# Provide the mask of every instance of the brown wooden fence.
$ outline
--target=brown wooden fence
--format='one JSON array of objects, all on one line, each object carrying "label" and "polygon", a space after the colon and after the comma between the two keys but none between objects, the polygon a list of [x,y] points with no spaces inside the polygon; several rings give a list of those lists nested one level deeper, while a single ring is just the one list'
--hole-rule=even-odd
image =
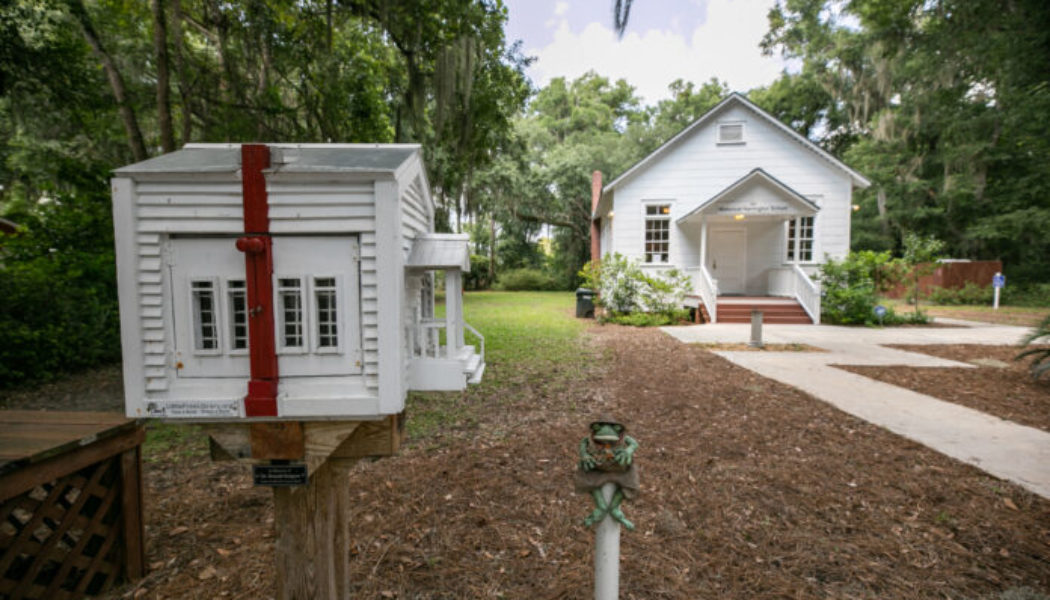
[{"label": "brown wooden fence", "polygon": [[[969,281],[981,287],[991,286],[994,273],[1002,273],[1002,261],[971,261],[967,262],[940,262],[932,274],[920,277],[919,282],[920,289],[924,296],[928,294],[931,288],[936,287],[951,289],[962,289]],[[908,275],[904,282],[887,292],[887,296],[894,298],[903,298],[911,287],[912,276]]]}]

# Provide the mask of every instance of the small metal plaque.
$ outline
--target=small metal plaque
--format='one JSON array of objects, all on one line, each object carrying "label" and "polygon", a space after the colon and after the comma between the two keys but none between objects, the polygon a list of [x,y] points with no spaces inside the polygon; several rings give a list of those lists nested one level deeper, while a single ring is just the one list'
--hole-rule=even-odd
[{"label": "small metal plaque", "polygon": [[302,486],[307,484],[308,478],[307,468],[305,464],[289,464],[285,465],[253,465],[253,482],[255,486],[287,487]]}]

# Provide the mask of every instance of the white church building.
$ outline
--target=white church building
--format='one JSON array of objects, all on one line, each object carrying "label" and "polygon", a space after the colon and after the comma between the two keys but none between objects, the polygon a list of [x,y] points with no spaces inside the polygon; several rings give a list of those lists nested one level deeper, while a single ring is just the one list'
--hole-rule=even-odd
[{"label": "white church building", "polygon": [[763,309],[766,323],[819,323],[821,290],[812,277],[827,257],[841,259],[849,252],[853,189],[869,187],[868,179],[735,92],[662,146],[601,188],[601,174],[596,171],[592,193],[592,259],[614,252],[638,260],[646,270],[659,271],[675,267],[691,275],[694,290],[686,302],[697,309],[698,318],[711,322],[748,321],[751,309]]}]

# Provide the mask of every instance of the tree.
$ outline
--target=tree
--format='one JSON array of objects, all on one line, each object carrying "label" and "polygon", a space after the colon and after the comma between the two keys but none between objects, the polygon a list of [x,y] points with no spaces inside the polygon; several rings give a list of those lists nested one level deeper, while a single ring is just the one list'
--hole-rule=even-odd
[{"label": "tree", "polygon": [[913,285],[910,294],[914,299],[916,313],[921,313],[920,306],[921,290],[919,284],[921,277],[931,274],[936,268],[936,261],[941,257],[945,246],[943,242],[931,236],[925,236],[912,232],[906,232],[903,241],[904,249],[902,259],[910,268],[913,281]]},{"label": "tree", "polygon": [[1003,3],[990,0],[856,0],[846,3],[823,0],[784,0],[769,13],[770,29],[762,45],[767,52],[777,51],[802,63],[801,81],[815,81],[830,98],[824,113],[822,144],[873,179],[873,187],[856,195],[862,209],[855,219],[854,248],[900,249],[903,232],[912,230],[943,239],[948,253],[959,258],[1002,258],[1017,281],[1034,281],[1050,279],[1050,264],[1038,257],[1050,254],[1050,147],[1046,137],[1050,104],[1050,66],[1031,57],[1050,55],[1050,5],[1034,0]]}]

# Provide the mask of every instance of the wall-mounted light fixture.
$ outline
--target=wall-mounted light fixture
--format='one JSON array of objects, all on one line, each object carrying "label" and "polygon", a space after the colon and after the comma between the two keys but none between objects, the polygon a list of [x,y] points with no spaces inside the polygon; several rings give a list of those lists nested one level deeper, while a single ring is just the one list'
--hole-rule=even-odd
[{"label": "wall-mounted light fixture", "polygon": [[610,210],[607,214],[607,218],[612,219],[614,216],[614,211]]},{"label": "wall-mounted light fixture", "polygon": [[735,214],[733,218],[737,221],[741,221],[745,219],[745,215],[743,214]]},{"label": "wall-mounted light fixture", "polygon": [[855,205],[852,205],[852,210],[855,212],[859,211],[861,207],[857,204],[853,204]]}]

